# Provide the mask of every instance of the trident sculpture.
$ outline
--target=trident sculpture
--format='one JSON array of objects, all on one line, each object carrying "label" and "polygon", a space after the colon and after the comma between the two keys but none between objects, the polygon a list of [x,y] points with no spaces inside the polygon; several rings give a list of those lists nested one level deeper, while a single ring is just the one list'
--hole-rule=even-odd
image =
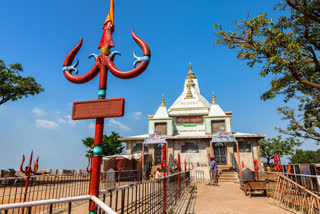
[{"label": "trident sculpture", "polygon": [[277,153],[274,157],[274,169],[276,172],[280,172],[282,168],[281,159],[280,160],[280,155],[277,155]]},{"label": "trident sculpture", "polygon": [[[26,200],[27,193],[28,189],[28,183],[31,175],[33,172],[33,174],[37,172],[38,168],[39,155],[38,157],[34,163],[33,166],[33,171],[32,168],[31,164],[32,162],[33,152],[32,150],[29,162],[29,165],[23,171],[23,166],[25,159],[24,153],[23,155],[22,162],[20,166],[20,171],[26,175],[27,177],[25,186],[25,190],[23,202],[27,201]],[[24,208],[22,208],[21,214],[25,213],[24,212]]]},{"label": "trident sculpture", "polygon": [[[72,65],[74,59],[81,47],[83,40],[81,38],[79,43],[72,49],[65,59],[63,66],[63,71],[64,75],[71,83],[82,84],[90,81],[100,73],[99,83],[98,100],[93,102],[91,101],[82,102],[83,106],[87,106],[83,109],[79,110],[79,114],[77,117],[75,112],[76,108],[74,102],[73,111],[73,119],[83,119],[96,118],[95,138],[94,143],[92,166],[92,170],[90,191],[90,195],[98,197],[99,191],[99,184],[102,149],[101,145],[102,143],[104,124],[104,118],[107,117],[123,116],[123,108],[124,102],[123,98],[118,99],[122,103],[115,107],[115,99],[110,99],[106,100],[107,72],[108,70],[115,76],[122,79],[128,79],[136,77],[143,73],[146,69],[150,61],[151,54],[150,49],[147,44],[134,33],[132,29],[132,37],[142,50],[143,56],[138,58],[134,52],[135,61],[133,62],[134,68],[128,71],[122,71],[117,68],[114,63],[114,58],[119,52],[115,51],[111,52],[111,50],[114,46],[112,35],[115,29],[114,26],[114,1],[110,0],[110,11],[103,25],[103,33],[98,48],[101,50],[100,55],[92,54],[88,58],[94,57],[95,61],[91,70],[87,73],[81,76],[76,76],[72,73],[78,74],[77,65],[78,67],[78,60]],[[95,214],[95,203],[90,200],[89,213],[91,214]],[[107,107],[103,108],[97,105],[92,105],[95,103],[103,104],[102,100],[106,103],[112,103]],[[120,114],[116,114],[110,110],[116,110],[119,109]],[[95,118],[91,116],[95,114]]]}]

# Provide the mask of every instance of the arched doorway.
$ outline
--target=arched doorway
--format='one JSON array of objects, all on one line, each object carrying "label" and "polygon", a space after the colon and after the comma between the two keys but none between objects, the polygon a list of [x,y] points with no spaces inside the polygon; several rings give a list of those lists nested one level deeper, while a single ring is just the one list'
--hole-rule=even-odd
[{"label": "arched doorway", "polygon": [[227,158],[226,143],[228,142],[232,142],[236,143],[237,152],[238,160],[238,165],[239,169],[241,169],[240,162],[240,158],[238,142],[235,137],[235,136],[230,134],[227,132],[222,131],[217,133],[216,134],[216,135],[212,137],[212,139],[210,142],[210,157],[214,157],[214,158],[218,165],[219,164],[227,164]]}]

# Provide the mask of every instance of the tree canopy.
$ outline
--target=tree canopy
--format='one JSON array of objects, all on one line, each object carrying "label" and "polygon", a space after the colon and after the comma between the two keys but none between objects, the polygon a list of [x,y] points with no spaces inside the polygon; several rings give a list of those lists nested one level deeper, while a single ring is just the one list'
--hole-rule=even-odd
[{"label": "tree canopy", "polygon": [[0,59],[0,105],[1,105],[9,101],[15,101],[24,97],[28,97],[29,95],[33,95],[38,94],[44,90],[41,86],[41,85],[37,83],[33,77],[23,77],[18,73],[23,71],[22,65],[20,63],[10,64],[8,68],[2,59]]},{"label": "tree canopy", "polygon": [[[107,135],[103,135],[102,150],[102,156],[108,156],[117,154],[121,154],[124,148],[125,148],[121,143],[121,142],[117,140],[120,136],[118,133],[114,132],[112,132],[112,134],[108,136]],[[85,144],[85,146],[90,149],[87,152],[86,156],[87,158],[90,154],[92,157],[93,153],[94,137],[88,137],[82,140],[84,146]]]},{"label": "tree canopy", "polygon": [[260,96],[262,100],[272,99],[278,95],[283,95],[286,103],[292,99],[300,101],[296,109],[289,106],[279,107],[278,109],[289,124],[285,130],[280,128],[277,129],[283,133],[298,137],[302,137],[320,141],[320,64],[319,60],[320,40],[320,7],[319,0],[280,0],[275,9],[281,14],[276,20],[269,18],[266,13],[262,13],[255,17],[243,19],[235,24],[235,31],[225,31],[220,24],[215,24],[218,38],[215,44],[220,44],[232,49],[238,49],[237,57],[241,60],[245,60],[250,67],[260,64],[264,65],[259,72],[260,77],[272,76],[273,78],[270,84],[270,89]]},{"label": "tree canopy", "polygon": [[279,135],[278,134],[277,138],[266,138],[259,141],[260,151],[261,158],[262,157],[267,159],[267,165],[270,165],[270,160],[272,160],[276,154],[281,156],[286,155],[292,155],[296,146],[300,146],[301,145],[301,141],[297,140],[292,137],[290,137],[284,140],[281,139],[283,138]]},{"label": "tree canopy", "polygon": [[289,158],[291,164],[306,163],[320,163],[320,155],[318,150],[314,151],[306,150],[297,149],[293,155]]}]

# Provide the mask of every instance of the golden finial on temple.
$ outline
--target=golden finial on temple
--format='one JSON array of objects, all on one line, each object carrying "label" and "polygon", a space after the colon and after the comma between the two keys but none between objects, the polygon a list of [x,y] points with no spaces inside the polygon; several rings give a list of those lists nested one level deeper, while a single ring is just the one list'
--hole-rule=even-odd
[{"label": "golden finial on temple", "polygon": [[165,103],[164,95],[162,95],[162,101],[161,106],[165,106],[164,107],[166,106]]},{"label": "golden finial on temple", "polygon": [[187,76],[186,79],[196,79],[196,78],[192,70],[192,66],[190,61],[189,67],[189,71]]},{"label": "golden finial on temple", "polygon": [[212,98],[212,104],[217,104],[215,97],[215,95],[213,91]]}]

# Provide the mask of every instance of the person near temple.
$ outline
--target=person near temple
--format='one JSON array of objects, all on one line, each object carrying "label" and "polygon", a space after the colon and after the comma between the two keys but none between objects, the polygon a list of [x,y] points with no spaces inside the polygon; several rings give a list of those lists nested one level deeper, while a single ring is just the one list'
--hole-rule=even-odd
[{"label": "person near temple", "polygon": [[217,164],[214,159],[214,157],[210,157],[211,162],[210,167],[211,179],[210,184],[217,185],[218,183],[218,168]]},{"label": "person near temple", "polygon": [[160,168],[157,168],[157,171],[155,176],[156,180],[157,178],[161,178],[162,176],[160,172]]}]

